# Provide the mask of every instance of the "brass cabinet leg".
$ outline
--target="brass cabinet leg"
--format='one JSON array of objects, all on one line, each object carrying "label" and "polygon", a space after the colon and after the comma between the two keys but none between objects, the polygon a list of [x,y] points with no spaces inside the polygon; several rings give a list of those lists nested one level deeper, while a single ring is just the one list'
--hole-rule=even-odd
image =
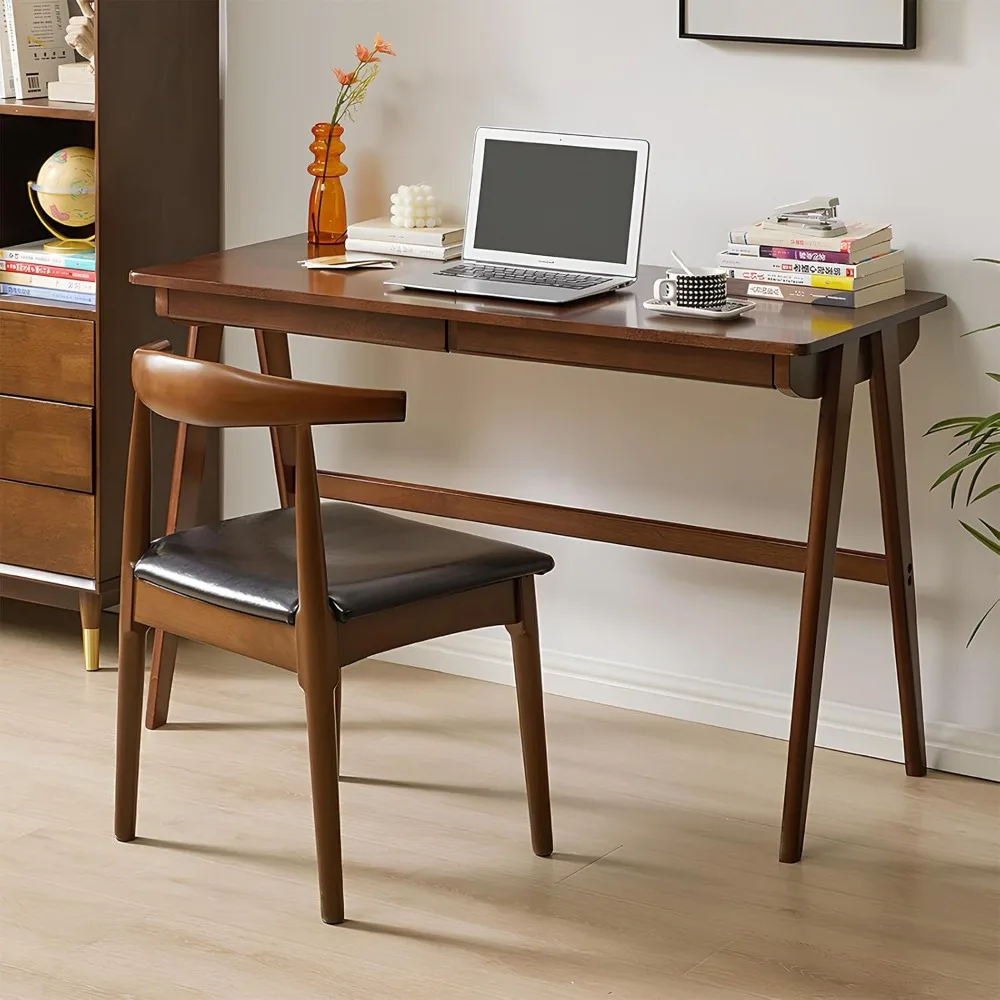
[{"label": "brass cabinet leg", "polygon": [[97,671],[99,666],[100,630],[101,598],[99,594],[82,590],[79,594],[79,605],[82,629],[84,660],[86,671]]}]

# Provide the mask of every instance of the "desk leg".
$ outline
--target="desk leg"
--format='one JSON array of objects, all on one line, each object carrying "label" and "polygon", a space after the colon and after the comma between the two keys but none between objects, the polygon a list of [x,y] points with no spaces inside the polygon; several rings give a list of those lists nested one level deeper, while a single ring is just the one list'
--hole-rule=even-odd
[{"label": "desk leg", "polygon": [[[201,483],[203,478],[208,440],[208,428],[178,423],[173,468],[165,531],[170,533],[196,524]],[[146,715],[146,728],[155,729],[163,725],[167,720],[177,649],[177,637],[158,629],[154,633],[149,690]],[[219,326],[190,326],[185,356],[218,362],[221,356],[223,327]]]},{"label": "desk leg", "polygon": [[909,776],[925,776],[927,771],[918,644],[915,594],[900,379],[899,333],[895,327],[872,336],[872,371],[870,389],[886,558],[888,573],[906,772]]},{"label": "desk leg", "polygon": [[843,494],[849,434],[860,344],[855,339],[830,355],[819,417],[795,680],[788,753],[779,861],[792,864],[801,860],[830,611],[835,560]]},{"label": "desk leg", "polygon": [[[294,506],[295,462],[295,435],[293,427],[272,427],[270,430],[280,505],[284,507]],[[256,329],[255,333],[260,369],[263,374],[287,378],[292,377],[288,337],[287,333],[271,330]]]}]

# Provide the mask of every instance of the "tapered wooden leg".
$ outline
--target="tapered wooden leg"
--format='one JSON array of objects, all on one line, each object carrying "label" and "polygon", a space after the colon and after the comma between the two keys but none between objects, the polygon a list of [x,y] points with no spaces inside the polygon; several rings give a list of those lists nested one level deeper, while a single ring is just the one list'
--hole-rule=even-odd
[{"label": "tapered wooden leg", "polygon": [[540,656],[534,583],[533,577],[525,577],[517,582],[520,622],[506,627],[511,635],[523,762],[527,793],[532,846],[536,856],[547,857],[553,852],[553,841]]},{"label": "tapered wooden leg", "polygon": [[872,336],[872,372],[870,387],[884,539],[887,565],[906,771],[910,776],[925,776],[927,770],[917,628],[917,619],[905,454],[900,374],[899,330],[892,328]]},{"label": "tapered wooden leg", "polygon": [[146,628],[135,629],[126,627],[121,630],[119,641],[115,799],[114,829],[116,838],[121,841],[131,841],[135,838],[141,731],[142,727],[142,707],[145,667],[145,648]]},{"label": "tapered wooden leg", "polygon": [[[168,505],[166,528],[168,534],[196,523],[208,443],[208,429],[179,423],[177,430],[173,470]],[[146,724],[151,730],[162,726],[167,720],[177,649],[177,637],[157,629],[154,633]],[[186,356],[212,361],[220,361],[223,329],[219,326],[193,326],[189,329]]]},{"label": "tapered wooden leg", "polygon": [[331,924],[341,923],[344,919],[344,903],[339,794],[339,764],[335,690],[317,683],[306,685],[305,692],[307,728],[320,898],[321,916],[324,922]]},{"label": "tapered wooden leg", "polygon": [[[295,433],[293,427],[272,427],[270,430],[279,498],[282,507],[294,506],[295,458]],[[260,369],[265,374],[288,378],[292,376],[288,334],[278,331],[257,329],[255,333]]]},{"label": "tapered wooden leg", "polygon": [[779,860],[790,864],[800,861],[802,854],[831,601],[834,565],[841,512],[851,416],[858,361],[858,341],[854,339],[830,354],[819,418],[794,691],[789,742]]},{"label": "tapered wooden leg", "polygon": [[99,594],[88,591],[80,591],[79,596],[79,606],[81,621],[85,669],[89,672],[99,670],[100,631],[101,598]]}]

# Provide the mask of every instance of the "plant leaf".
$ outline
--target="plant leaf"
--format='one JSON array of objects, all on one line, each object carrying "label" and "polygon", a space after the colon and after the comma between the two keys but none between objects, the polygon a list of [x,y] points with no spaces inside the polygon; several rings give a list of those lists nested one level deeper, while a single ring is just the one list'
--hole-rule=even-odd
[{"label": "plant leaf", "polygon": [[998,542],[1000,542],[1000,530],[990,524],[984,520],[980,518],[980,522],[985,526]]},{"label": "plant leaf", "polygon": [[966,522],[960,520],[960,523],[968,532],[996,555],[1000,557],[1000,543],[999,543],[988,537]]},{"label": "plant leaf", "polygon": [[993,456],[988,456],[976,470],[971,480],[967,494],[966,507],[972,504],[972,496],[977,484],[979,477]]},{"label": "plant leaf", "polygon": [[983,431],[989,429],[1000,429],[1000,411],[989,416],[983,418],[971,431],[972,436],[976,436]]},{"label": "plant leaf", "polygon": [[969,501],[969,505],[973,504],[999,490],[1000,490],[1000,481],[982,491]]},{"label": "plant leaf", "polygon": [[971,645],[981,627],[994,609],[1000,604],[1000,598],[998,598],[987,610],[975,627],[967,643],[967,648]]},{"label": "plant leaf", "polygon": [[1000,444],[992,444],[975,453],[971,454],[954,465],[941,474],[932,486],[932,490],[958,473],[967,467],[985,459],[987,456],[1000,452]]},{"label": "plant leaf", "polygon": [[1000,323],[996,323],[975,329],[962,334],[961,336],[964,337],[995,329],[1000,328]]},{"label": "plant leaf", "polygon": [[994,373],[988,372],[987,375],[991,378],[999,382],[1000,382],[1000,373]]},{"label": "plant leaf", "polygon": [[985,262],[1000,265],[1000,260],[989,258],[974,258],[974,261],[979,262]]},{"label": "plant leaf", "polygon": [[993,437],[1000,432],[1000,430],[989,429],[979,435],[972,435],[967,431],[960,432],[954,436],[964,438],[949,451],[949,455],[954,454],[963,449],[969,449],[969,453],[972,454],[980,450],[984,445],[989,444]]},{"label": "plant leaf", "polygon": [[933,425],[925,432],[925,436],[953,427],[968,426],[974,426],[982,419],[977,417],[956,417],[943,420],[938,422]]}]

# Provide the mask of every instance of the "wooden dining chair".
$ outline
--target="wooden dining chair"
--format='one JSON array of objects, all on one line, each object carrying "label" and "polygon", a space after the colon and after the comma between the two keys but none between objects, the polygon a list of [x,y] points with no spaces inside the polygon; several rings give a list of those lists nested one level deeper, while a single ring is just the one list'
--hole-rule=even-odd
[{"label": "wooden dining chair", "polygon": [[[504,624],[512,636],[515,681],[532,846],[537,856],[551,855],[552,837],[534,577],[554,567],[549,555],[349,504],[320,502],[311,429],[313,425],[399,421],[405,418],[405,393],[337,387],[250,373],[221,364],[173,356],[165,342],[136,350],[131,366],[135,396],[128,463],[122,554],[115,811],[115,837],[124,842],[135,838],[147,629],[156,628],[296,671],[304,695],[322,920],[338,924],[344,917],[339,795],[340,675],[344,665],[414,642],[491,625]],[[294,507],[226,520],[150,540],[150,411],[177,422],[212,427],[282,426],[295,428],[296,455]]]}]

